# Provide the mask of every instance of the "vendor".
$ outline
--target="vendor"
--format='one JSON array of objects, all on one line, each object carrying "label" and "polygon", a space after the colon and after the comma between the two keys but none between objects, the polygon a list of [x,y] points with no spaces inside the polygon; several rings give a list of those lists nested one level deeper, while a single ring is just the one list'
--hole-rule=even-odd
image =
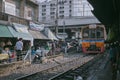
[{"label": "vendor", "polygon": [[3,54],[8,54],[9,58],[9,62],[11,62],[11,58],[12,54],[9,49],[8,47],[4,47]]},{"label": "vendor", "polygon": [[12,47],[12,44],[10,40],[7,40],[6,45],[5,43],[5,47],[8,47],[10,51]]},{"label": "vendor", "polygon": [[0,47],[3,51],[5,44],[5,43],[3,40],[1,43],[0,41]]}]

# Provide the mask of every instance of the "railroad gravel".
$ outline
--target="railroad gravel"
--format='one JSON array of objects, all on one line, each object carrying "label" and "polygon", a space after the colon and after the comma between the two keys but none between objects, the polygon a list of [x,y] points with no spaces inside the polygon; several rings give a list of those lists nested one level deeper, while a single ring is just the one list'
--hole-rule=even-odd
[{"label": "railroad gravel", "polygon": [[46,63],[38,64],[30,64],[32,65],[28,64],[30,65],[25,65],[17,66],[17,68],[12,69],[8,69],[7,72],[6,72],[2,74],[0,74],[0,80],[14,80],[14,79],[25,75],[30,74],[44,70],[52,67],[58,65],[58,63],[64,63],[72,60],[81,56],[82,56],[84,55],[77,54],[75,55],[68,55],[63,58],[58,60],[59,59],[55,60],[55,59],[52,61]]},{"label": "railroad gravel", "polygon": [[41,72],[38,73],[30,76],[28,76],[17,80],[48,80],[52,77],[60,73],[64,72],[68,70],[70,70],[82,65],[83,64],[84,64],[90,60],[93,59],[93,56],[89,57],[91,56],[82,57],[84,56],[80,57],[78,58],[80,59],[74,59],[74,60],[67,63],[61,65],[56,68],[58,69],[55,68],[51,70],[50,68],[49,71]]}]

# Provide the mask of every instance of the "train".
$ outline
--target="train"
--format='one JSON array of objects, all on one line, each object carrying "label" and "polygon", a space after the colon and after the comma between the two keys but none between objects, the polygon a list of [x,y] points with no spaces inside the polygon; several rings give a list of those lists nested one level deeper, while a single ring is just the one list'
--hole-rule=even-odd
[{"label": "train", "polygon": [[105,50],[105,45],[104,41],[106,40],[106,30],[104,25],[101,25],[91,24],[89,25],[88,25],[84,27],[81,28],[81,38],[82,52],[85,53],[103,53]]}]

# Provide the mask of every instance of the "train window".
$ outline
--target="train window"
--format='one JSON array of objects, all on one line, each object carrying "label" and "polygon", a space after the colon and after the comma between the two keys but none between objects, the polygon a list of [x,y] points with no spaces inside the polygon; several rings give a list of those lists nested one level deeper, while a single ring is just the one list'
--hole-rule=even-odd
[{"label": "train window", "polygon": [[84,35],[83,33],[84,37],[88,37],[88,33],[84,33]]},{"label": "train window", "polygon": [[85,38],[104,38],[104,29],[99,27],[97,28],[92,29],[94,28],[89,29],[91,28],[87,29],[89,28],[84,28],[83,31],[82,35],[84,39]]},{"label": "train window", "polygon": [[104,38],[104,30],[101,28],[100,28],[96,30],[96,34],[97,38]]},{"label": "train window", "polygon": [[89,38],[89,31],[90,30],[87,29],[83,30],[83,38]]},{"label": "train window", "polygon": [[99,31],[95,33],[98,33],[96,34],[98,39],[99,38],[101,37],[101,36]]},{"label": "train window", "polygon": [[95,38],[95,35],[96,33],[94,29],[93,30],[91,29],[90,39],[91,38]]}]

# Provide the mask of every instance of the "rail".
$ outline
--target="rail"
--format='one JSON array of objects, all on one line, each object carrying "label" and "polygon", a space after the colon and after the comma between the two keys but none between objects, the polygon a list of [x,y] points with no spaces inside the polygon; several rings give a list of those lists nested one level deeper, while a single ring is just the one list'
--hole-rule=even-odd
[{"label": "rail", "polygon": [[[91,60],[86,63],[88,64],[84,64],[80,66],[73,69],[68,70],[64,72],[54,76],[49,79],[50,80],[62,80],[64,76],[65,79],[65,77],[68,78],[70,78],[66,80],[70,80],[69,79],[72,80],[74,80],[71,78],[74,78],[76,80],[77,76],[76,78],[76,75],[79,76],[82,78],[79,80],[83,80],[82,77],[80,75],[81,73],[81,75],[85,73],[86,71],[84,70],[88,70],[89,66],[90,67],[98,61],[100,60],[98,59],[102,59],[100,58],[104,56],[103,55],[99,56],[98,56]],[[78,73],[79,75],[77,75]]]},{"label": "rail", "polygon": [[[67,62],[64,62],[64,63],[58,63],[58,65],[45,69],[41,71],[35,72],[36,73],[29,74],[21,77],[16,78],[15,80],[24,80],[24,79],[27,79],[29,77],[36,75],[40,73],[42,74],[42,73],[46,73],[47,72],[47,73],[57,69],[56,70],[59,71],[60,69],[62,69],[64,73],[65,71],[71,70],[81,66],[85,64],[94,58],[95,56],[94,57],[86,56],[86,57],[83,56],[83,57],[76,58],[72,60]],[[65,67],[66,65],[69,65],[69,68],[65,69]],[[71,64],[72,66],[70,66]],[[75,66],[73,66],[74,64]],[[83,58],[83,59],[82,58]],[[82,59],[82,60],[81,60]]]}]

